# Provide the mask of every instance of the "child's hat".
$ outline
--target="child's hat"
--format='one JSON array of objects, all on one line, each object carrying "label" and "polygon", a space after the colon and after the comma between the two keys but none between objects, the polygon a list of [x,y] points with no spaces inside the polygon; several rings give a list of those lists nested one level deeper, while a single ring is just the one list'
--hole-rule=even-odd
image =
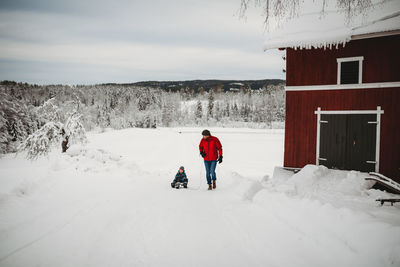
[{"label": "child's hat", "polygon": [[184,170],[184,166],[182,166],[178,169],[180,169]]}]

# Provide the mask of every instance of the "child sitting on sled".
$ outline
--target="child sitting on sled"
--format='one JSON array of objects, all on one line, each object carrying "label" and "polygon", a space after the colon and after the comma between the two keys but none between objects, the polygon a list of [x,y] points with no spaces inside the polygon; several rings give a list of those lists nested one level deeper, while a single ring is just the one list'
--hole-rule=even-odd
[{"label": "child sitting on sled", "polygon": [[179,189],[180,185],[183,185],[184,188],[187,188],[188,180],[187,176],[186,175],[185,170],[183,166],[182,165],[179,169],[177,174],[176,174],[174,179],[172,183],[171,182],[171,187]]}]

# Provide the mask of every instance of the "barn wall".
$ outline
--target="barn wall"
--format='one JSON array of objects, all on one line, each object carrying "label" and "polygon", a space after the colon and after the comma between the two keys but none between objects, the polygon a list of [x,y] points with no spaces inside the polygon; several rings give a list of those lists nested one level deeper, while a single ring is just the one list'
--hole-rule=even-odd
[{"label": "barn wall", "polygon": [[340,46],[339,49],[305,49],[301,50],[287,49],[286,86],[315,85],[322,85],[337,84],[337,58],[346,57],[364,56],[363,67],[363,83],[386,82],[400,81],[400,35],[391,36],[369,39],[356,40],[348,43],[344,47]]},{"label": "barn wall", "polygon": [[315,164],[316,150],[316,126],[317,117],[314,113],[319,106],[323,110],[376,110],[377,106],[381,106],[384,112],[381,118],[380,172],[400,182],[400,88],[382,88],[378,89],[331,90],[307,91],[286,91],[286,113],[284,166],[289,167],[302,167],[307,164]]}]

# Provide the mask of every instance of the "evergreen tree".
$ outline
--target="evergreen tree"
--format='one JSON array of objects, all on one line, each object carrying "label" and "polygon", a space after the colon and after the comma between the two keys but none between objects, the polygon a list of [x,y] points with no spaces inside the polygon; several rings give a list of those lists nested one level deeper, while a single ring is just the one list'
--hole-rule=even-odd
[{"label": "evergreen tree", "polygon": [[9,141],[8,139],[7,128],[7,121],[3,110],[0,110],[0,153],[4,153],[8,152],[7,149]]},{"label": "evergreen tree", "polygon": [[239,109],[237,103],[235,102],[232,109],[232,113],[233,117],[237,119],[239,116]]},{"label": "evergreen tree", "polygon": [[211,89],[208,96],[208,107],[207,109],[208,113],[208,117],[211,118],[213,117],[214,100],[214,93],[212,89]]},{"label": "evergreen tree", "polygon": [[220,106],[219,102],[216,102],[215,106],[215,110],[214,115],[216,116],[214,116],[217,121],[221,121],[220,120],[222,116],[220,108]]},{"label": "evergreen tree", "polygon": [[[4,92],[4,90],[0,90],[0,132],[1,130],[0,139],[0,153],[15,152],[18,145],[21,141],[33,131],[36,130],[37,125],[32,119],[35,117],[33,113],[33,109],[27,107],[22,100],[21,100]],[[16,94],[15,90],[13,94]]]},{"label": "evergreen tree", "polygon": [[226,106],[224,112],[224,116],[226,117],[230,117],[230,106],[228,101],[226,104]]},{"label": "evergreen tree", "polygon": [[203,115],[203,113],[202,104],[200,100],[198,100],[196,107],[196,109],[195,116],[197,120],[198,120],[202,119]]}]

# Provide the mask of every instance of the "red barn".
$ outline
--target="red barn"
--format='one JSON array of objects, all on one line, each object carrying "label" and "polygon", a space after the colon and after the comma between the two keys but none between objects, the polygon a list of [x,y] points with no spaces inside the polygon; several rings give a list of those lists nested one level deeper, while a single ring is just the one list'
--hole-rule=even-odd
[{"label": "red barn", "polygon": [[358,17],[346,24],[341,13],[329,14],[321,19],[318,14],[312,13],[295,19],[269,35],[264,49],[280,48],[286,50],[286,109],[284,166],[300,168],[307,164],[315,164],[340,169],[378,172],[400,182],[400,1],[393,1],[375,9],[365,17]]}]

